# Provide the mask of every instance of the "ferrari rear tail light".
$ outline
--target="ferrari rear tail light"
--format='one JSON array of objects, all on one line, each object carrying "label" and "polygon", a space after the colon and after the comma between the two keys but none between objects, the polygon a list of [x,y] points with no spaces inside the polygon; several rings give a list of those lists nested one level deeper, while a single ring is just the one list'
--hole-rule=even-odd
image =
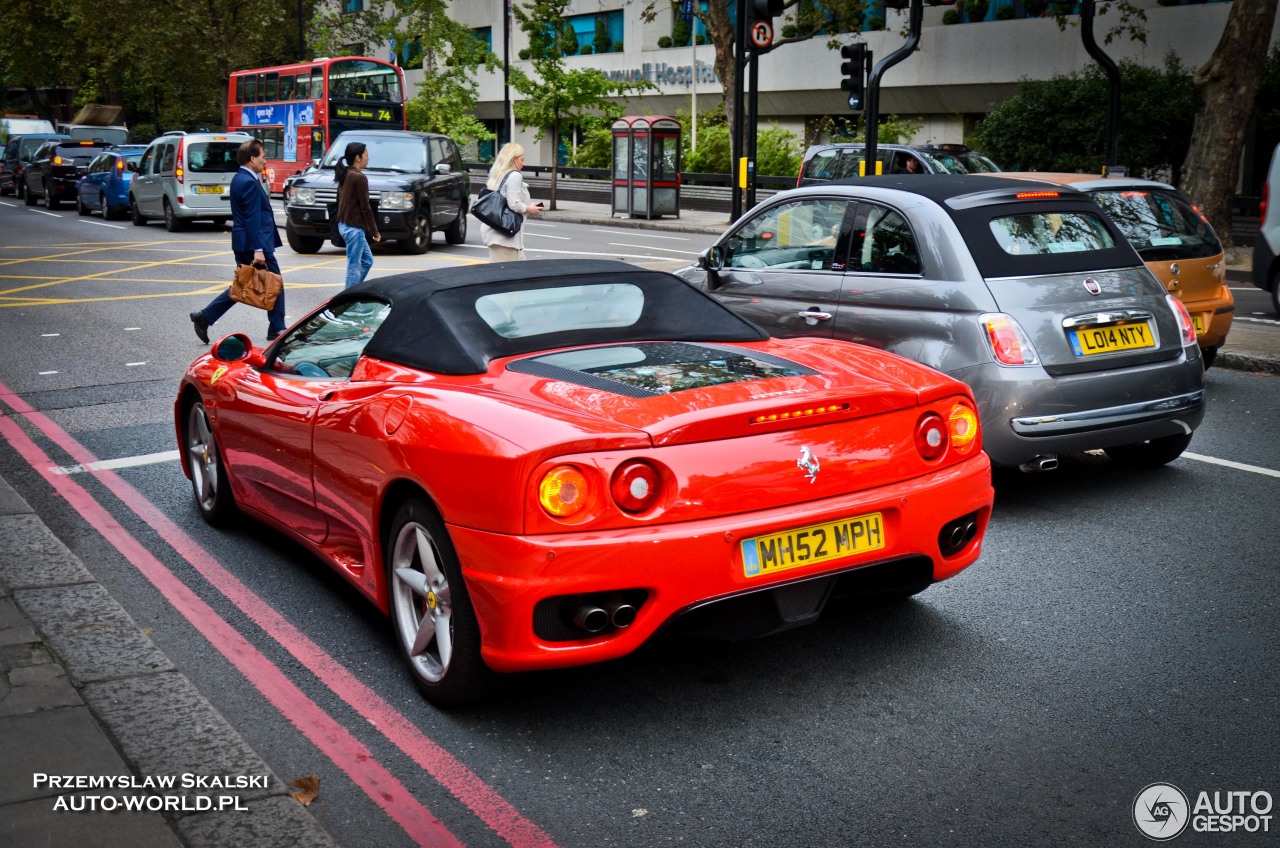
[{"label": "ferrari rear tail light", "polygon": [[924,459],[929,461],[936,460],[944,454],[948,445],[948,427],[939,414],[931,412],[923,416],[918,423],[915,430],[914,439],[917,450]]},{"label": "ferrari rear tail light", "polygon": [[1194,345],[1197,341],[1193,322],[1190,314],[1183,302],[1171,295],[1167,295],[1166,298],[1170,305],[1180,326],[1182,345],[1187,346]]},{"label": "ferrari rear tail light", "polygon": [[615,502],[625,511],[635,513],[646,511],[656,503],[661,493],[661,477],[654,467],[643,461],[635,460],[624,463],[615,471],[611,483],[611,493]]},{"label": "ferrari rear tail light", "polygon": [[1039,364],[1038,355],[1029,337],[1014,318],[1004,313],[981,314],[979,322],[984,331],[996,362],[1006,366],[1027,366]]},{"label": "ferrari rear tail light", "polygon": [[570,517],[582,511],[591,501],[591,491],[590,484],[585,474],[573,465],[561,465],[553,468],[545,474],[539,484],[538,492],[540,505],[549,515],[560,518]]},{"label": "ferrari rear tail light", "polygon": [[959,454],[967,454],[977,442],[979,431],[979,423],[976,411],[966,403],[957,401],[951,408],[948,418],[951,445]]}]

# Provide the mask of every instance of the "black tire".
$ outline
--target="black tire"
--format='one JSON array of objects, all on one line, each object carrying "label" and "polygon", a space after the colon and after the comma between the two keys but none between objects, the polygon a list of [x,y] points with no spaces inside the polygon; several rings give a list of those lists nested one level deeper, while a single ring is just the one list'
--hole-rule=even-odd
[{"label": "black tire", "polygon": [[457,245],[465,243],[468,224],[468,211],[467,206],[464,202],[460,208],[460,212],[457,219],[445,232],[446,243],[453,245]]},{"label": "black tire", "polygon": [[227,526],[237,511],[234,498],[218,444],[203,403],[197,399],[189,405],[183,420],[183,447],[186,451],[190,467],[193,492],[197,506],[203,519],[212,526]]},{"label": "black tire", "polygon": [[402,253],[413,255],[420,255],[429,251],[431,243],[432,235],[429,210],[424,208],[419,211],[415,218],[412,234],[409,238],[398,241],[398,246]]},{"label": "black tire", "polygon": [[165,227],[168,232],[175,233],[183,231],[187,228],[187,222],[183,219],[177,216],[167,198],[164,202],[164,221]]},{"label": "black tire", "polygon": [[1216,360],[1220,348],[1213,348],[1209,349],[1202,349],[1201,352],[1204,370],[1207,370],[1213,366]]},{"label": "black tire", "polygon": [[1188,446],[1193,435],[1189,433],[1158,438],[1147,441],[1105,449],[1105,453],[1114,461],[1127,467],[1149,469],[1160,467],[1178,458]]},{"label": "black tire", "polygon": [[54,197],[50,185],[46,182],[43,186],[46,209],[52,211],[59,209],[61,205],[60,200]]},{"label": "black tire", "polygon": [[29,189],[25,189],[22,193],[25,206],[35,206],[37,202],[37,198],[33,195]]},{"label": "black tire", "polygon": [[1272,275],[1270,292],[1272,305],[1277,315],[1280,316],[1280,268]]},{"label": "black tire", "polygon": [[77,191],[76,200],[76,208],[79,215],[85,217],[90,216],[92,211],[84,205],[82,195]]},{"label": "black tire", "polygon": [[490,686],[494,675],[482,660],[480,632],[456,555],[441,518],[424,499],[411,499],[399,507],[386,537],[384,548],[393,637],[416,685],[430,703],[444,709],[456,709],[478,701]]},{"label": "black tire", "polygon": [[286,222],[286,239],[291,249],[300,254],[315,254],[320,250],[324,243],[324,238],[304,236],[297,233]]},{"label": "black tire", "polygon": [[130,195],[128,203],[130,218],[133,225],[141,227],[147,225],[147,219],[141,213],[138,207],[134,196]]},{"label": "black tire", "polygon": [[25,181],[25,177],[20,179],[16,178],[14,186],[15,195],[18,199],[22,199],[26,197],[28,193],[26,189]]},{"label": "black tire", "polygon": [[127,217],[128,213],[127,207],[123,208],[119,207],[112,207],[108,204],[105,195],[101,198],[102,208],[102,213],[105,220],[118,220],[122,218]]},{"label": "black tire", "polygon": [[17,183],[16,179],[15,179],[12,187],[7,188],[3,187],[0,187],[0,196],[5,196],[11,193],[16,193],[17,189]]}]

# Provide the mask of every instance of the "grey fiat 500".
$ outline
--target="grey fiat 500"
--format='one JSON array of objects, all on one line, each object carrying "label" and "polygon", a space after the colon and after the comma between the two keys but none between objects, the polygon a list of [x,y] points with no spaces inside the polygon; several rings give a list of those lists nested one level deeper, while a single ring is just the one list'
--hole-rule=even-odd
[{"label": "grey fiat 500", "polygon": [[1117,462],[1144,467],[1163,465],[1182,455],[1205,412],[1204,373],[1191,318],[1181,302],[1169,295],[1115,225],[1087,195],[1069,188],[987,176],[916,175],[869,178],[781,192],[748,213],[680,275],[777,336],[831,336],[895,352],[969,383],[977,398],[985,448],[994,463],[1038,471],[1056,467],[1059,455],[1102,449]]}]

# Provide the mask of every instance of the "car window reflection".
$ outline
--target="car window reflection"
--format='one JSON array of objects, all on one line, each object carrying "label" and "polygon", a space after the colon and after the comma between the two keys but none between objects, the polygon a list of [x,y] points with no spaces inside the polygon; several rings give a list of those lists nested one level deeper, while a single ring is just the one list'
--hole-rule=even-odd
[{"label": "car window reflection", "polygon": [[344,302],[322,310],[292,331],[281,342],[269,368],[279,375],[309,378],[349,378],[366,345],[390,312],[390,305],[378,300],[364,299]]}]

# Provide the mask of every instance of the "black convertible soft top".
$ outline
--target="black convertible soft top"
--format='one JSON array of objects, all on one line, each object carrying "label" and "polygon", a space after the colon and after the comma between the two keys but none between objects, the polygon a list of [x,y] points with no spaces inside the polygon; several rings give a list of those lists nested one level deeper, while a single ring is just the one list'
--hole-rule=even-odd
[{"label": "black convertible soft top", "polygon": [[[368,280],[333,297],[331,304],[372,296],[391,305],[389,314],[364,349],[365,355],[439,374],[458,375],[484,373],[492,359],[578,345],[649,341],[747,342],[768,339],[768,334],[756,325],[740,317],[703,292],[668,273],[649,270],[618,261],[559,259],[498,263],[409,273]],[[626,282],[641,289],[645,298],[640,316],[631,326],[568,331],[521,338],[503,338],[482,319],[474,306],[480,297],[500,292]]]}]

